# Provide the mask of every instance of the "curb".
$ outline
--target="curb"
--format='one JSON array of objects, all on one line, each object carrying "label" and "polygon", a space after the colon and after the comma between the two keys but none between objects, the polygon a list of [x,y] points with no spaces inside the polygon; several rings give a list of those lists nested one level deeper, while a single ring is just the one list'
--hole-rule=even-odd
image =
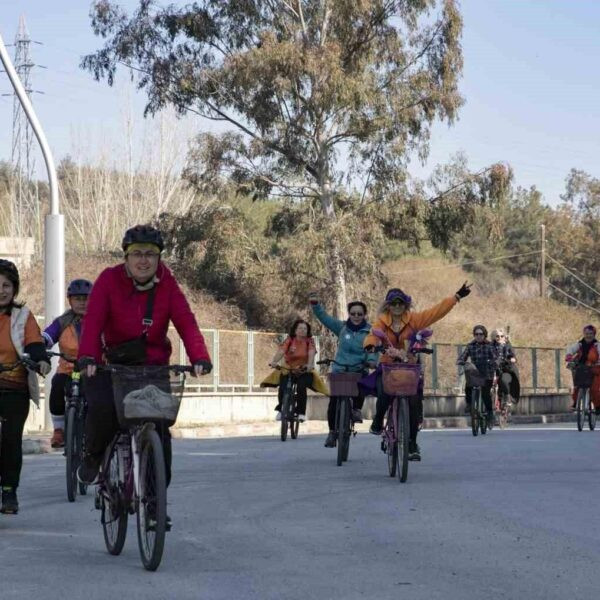
[{"label": "curb", "polygon": [[[216,439],[234,437],[279,437],[280,428],[279,423],[272,421],[206,425],[184,427],[175,427],[171,429],[173,439]],[[510,422],[516,425],[535,424],[576,423],[576,416],[572,413],[559,413],[543,415],[513,415]],[[55,450],[50,447],[50,435],[37,434],[23,437],[23,454],[62,453],[62,449]],[[425,418],[423,428],[427,430],[461,428],[470,428],[470,418],[466,416],[459,417],[437,417]],[[325,434],[329,431],[326,421],[308,421],[301,425],[301,431],[305,434]],[[354,427],[358,433],[369,433],[370,419],[365,422]]]}]

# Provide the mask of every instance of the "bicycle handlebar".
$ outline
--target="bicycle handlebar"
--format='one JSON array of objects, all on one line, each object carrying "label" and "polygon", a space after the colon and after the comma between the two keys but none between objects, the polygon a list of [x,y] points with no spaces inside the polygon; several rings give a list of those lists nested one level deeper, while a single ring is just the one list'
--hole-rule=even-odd
[{"label": "bicycle handlebar", "polygon": [[0,364],[0,372],[8,372],[13,370],[22,365],[29,369],[39,373],[39,364],[32,360],[28,354],[23,354],[18,360],[12,363],[6,364]]},{"label": "bicycle handlebar", "polygon": [[333,364],[337,364],[339,366],[349,368],[360,366],[364,366],[365,362],[364,361],[353,364],[347,364],[341,363],[335,360],[335,359],[326,358],[316,362],[318,363],[315,364],[322,365],[326,365],[328,366],[333,363]]},{"label": "bicycle handlebar", "polygon": [[47,355],[51,357],[58,357],[63,359],[72,364],[75,364],[77,360],[76,358],[72,358],[61,352],[47,351]]},{"label": "bicycle handlebar", "polygon": [[99,364],[96,368],[100,371],[115,373],[121,371],[133,371],[145,369],[146,370],[150,369],[161,370],[169,370],[174,372],[177,374],[187,373],[194,374],[195,372],[194,367],[189,365],[130,365],[108,364]]}]

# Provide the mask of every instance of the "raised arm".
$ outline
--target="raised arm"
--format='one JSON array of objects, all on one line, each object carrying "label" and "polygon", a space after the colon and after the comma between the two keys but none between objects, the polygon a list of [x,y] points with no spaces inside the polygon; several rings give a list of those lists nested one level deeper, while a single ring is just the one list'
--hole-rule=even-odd
[{"label": "raised arm", "polygon": [[338,337],[344,325],[344,321],[339,320],[328,314],[323,306],[319,303],[313,304],[311,302],[311,307],[314,315],[325,327],[331,331]]},{"label": "raised arm", "polygon": [[425,310],[418,312],[411,313],[411,324],[414,329],[418,330],[426,328],[439,320],[449,313],[458,302],[457,296],[453,295],[444,299],[435,305]]}]

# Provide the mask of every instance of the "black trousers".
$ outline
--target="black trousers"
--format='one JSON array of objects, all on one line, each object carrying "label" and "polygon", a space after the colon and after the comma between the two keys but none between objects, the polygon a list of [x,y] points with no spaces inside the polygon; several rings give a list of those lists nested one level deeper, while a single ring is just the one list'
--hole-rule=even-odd
[{"label": "black trousers", "polygon": [[[410,438],[410,442],[416,442],[420,422],[423,416],[423,398],[421,393],[408,399],[409,408]],[[390,404],[392,397],[386,394],[383,389],[383,382],[382,373],[377,374],[377,392],[376,413],[372,423],[378,428],[383,427],[383,421]]]},{"label": "black trousers", "polygon": [[[83,388],[87,403],[87,413],[85,427],[87,452],[101,461],[107,447],[119,429],[118,421],[114,404],[112,381],[110,373],[101,372],[90,378],[83,378]],[[172,451],[169,428],[162,423],[156,423],[156,430],[161,438],[165,462],[167,485],[170,483],[171,477]]]},{"label": "black trousers", "polygon": [[[481,386],[481,393],[484,403],[486,410],[490,413],[493,409],[492,404],[491,393],[491,389],[494,381],[490,379],[486,381],[485,385]],[[471,403],[473,387],[467,386],[465,388],[465,397],[468,407]]]},{"label": "black trousers", "polygon": [[275,409],[277,411],[281,410],[281,404],[284,390],[287,384],[288,377],[293,377],[296,383],[297,413],[306,415],[307,395],[307,388],[313,381],[313,373],[303,373],[299,375],[287,374],[281,376],[279,385],[278,396],[279,401]]},{"label": "black trousers", "polygon": [[71,379],[70,375],[63,373],[58,373],[53,376],[51,384],[51,389],[49,405],[51,414],[57,416],[63,416],[65,413],[65,399],[67,386],[70,385]]},{"label": "black trousers", "polygon": [[[332,432],[335,428],[335,421],[337,401],[337,396],[331,396],[329,402],[327,414],[329,429]],[[359,396],[353,397],[353,408],[355,409],[362,410],[365,398],[361,391],[361,393]]]},{"label": "black trousers", "polygon": [[23,431],[30,407],[30,399],[28,391],[0,390],[0,416],[3,420],[2,425],[0,455],[0,486],[18,488],[22,466],[22,445]]}]

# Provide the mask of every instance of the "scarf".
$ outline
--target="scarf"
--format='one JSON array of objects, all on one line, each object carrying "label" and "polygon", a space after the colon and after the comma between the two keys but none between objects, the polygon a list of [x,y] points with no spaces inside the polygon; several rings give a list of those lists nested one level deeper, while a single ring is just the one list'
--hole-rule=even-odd
[{"label": "scarf", "polygon": [[579,361],[581,364],[585,364],[587,360],[589,353],[591,349],[598,341],[594,338],[594,340],[588,343],[583,338],[580,342],[581,346],[581,356]]},{"label": "scarf", "polygon": [[367,326],[367,322],[364,318],[358,325],[355,325],[349,318],[346,322],[346,327],[350,330],[354,332],[355,332],[359,331]]}]

